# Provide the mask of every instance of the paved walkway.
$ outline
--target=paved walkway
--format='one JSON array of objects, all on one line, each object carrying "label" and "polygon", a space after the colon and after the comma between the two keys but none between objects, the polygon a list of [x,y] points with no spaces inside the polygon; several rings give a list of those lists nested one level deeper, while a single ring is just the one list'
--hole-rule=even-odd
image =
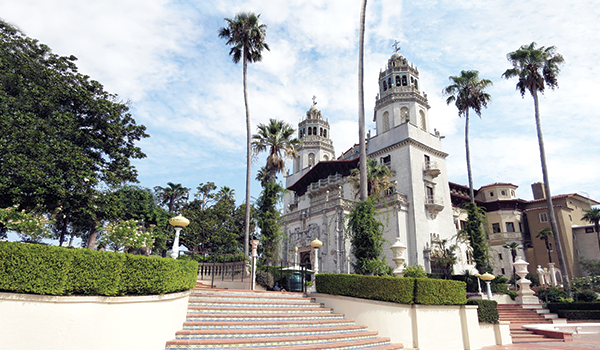
[{"label": "paved walkway", "polygon": [[510,350],[514,349],[541,350],[564,349],[572,350],[589,349],[600,349],[600,334],[597,333],[593,334],[573,334],[573,342],[554,342],[526,343],[497,346],[490,346],[482,348],[481,350]]}]

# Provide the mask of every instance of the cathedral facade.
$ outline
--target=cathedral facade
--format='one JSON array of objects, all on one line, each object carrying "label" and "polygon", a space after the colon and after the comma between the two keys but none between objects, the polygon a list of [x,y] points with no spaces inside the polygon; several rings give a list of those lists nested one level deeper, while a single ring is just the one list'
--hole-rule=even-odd
[{"label": "cathedral facade", "polygon": [[[367,137],[367,156],[390,168],[392,175],[390,181],[393,185],[380,209],[379,219],[384,226],[384,236],[387,241],[384,251],[389,265],[395,268],[390,245],[398,241],[407,247],[405,256],[407,265],[422,265],[429,272],[439,272],[437,261],[443,249],[455,244],[457,215],[453,213],[445,161],[448,154],[442,151],[442,137],[429,123],[429,106],[426,94],[419,90],[419,71],[401,55],[396,52],[388,61],[386,67],[379,73],[379,88],[374,113],[377,135]],[[301,262],[314,264],[314,258],[319,259],[319,270],[323,272],[352,273],[349,241],[346,237],[345,219],[357,198],[353,185],[348,180],[352,169],[358,167],[357,146],[335,159],[330,126],[314,104],[299,123],[298,136],[303,142],[299,149],[299,157],[294,161],[293,172],[286,177],[286,187],[290,190],[284,197],[284,221],[286,238],[282,247],[282,259],[293,261],[296,248]],[[468,247],[460,243],[456,253],[459,262],[453,267],[456,274],[470,268]],[[324,243],[317,257],[312,256],[310,242],[316,238]]]}]

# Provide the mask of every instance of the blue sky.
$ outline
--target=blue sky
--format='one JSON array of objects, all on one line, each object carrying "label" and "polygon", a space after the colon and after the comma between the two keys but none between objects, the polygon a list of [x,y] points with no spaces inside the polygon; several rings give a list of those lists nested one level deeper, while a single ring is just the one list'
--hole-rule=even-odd
[{"label": "blue sky", "polygon": [[[76,55],[80,71],[101,82],[108,91],[131,103],[131,112],[138,123],[146,125],[151,136],[139,143],[148,158],[136,162],[141,186],[152,187],[172,182],[192,188],[209,181],[234,188],[240,202],[245,194],[245,120],[242,84],[242,67],[231,62],[225,42],[217,37],[218,28],[225,25],[224,19],[244,10],[260,13],[262,22],[268,25],[266,39],[272,51],[264,53],[263,62],[249,65],[249,99],[253,129],[272,118],[282,119],[296,126],[317,95],[318,107],[329,121],[337,156],[357,141],[357,43],[360,0],[218,1],[114,0],[24,0],[0,2],[0,16],[62,55]],[[368,129],[375,129],[372,120],[379,70],[385,67],[395,39],[400,42],[400,53],[419,68],[422,89],[429,95],[431,125],[446,136],[443,143],[450,181],[467,184],[464,144],[464,120],[458,117],[455,106],[447,106],[441,92],[451,75],[459,75],[461,70],[479,70],[481,77],[493,80],[492,102],[480,118],[472,117],[471,136],[474,183],[476,187],[496,182],[510,182],[519,186],[518,197],[532,199],[530,184],[542,180],[531,96],[523,99],[515,89],[516,80],[505,81],[500,75],[510,67],[505,54],[533,41],[544,46],[555,45],[566,61],[559,77],[559,90],[549,90],[539,99],[553,194],[580,192],[600,200],[599,142],[600,84],[600,2],[593,0],[568,1],[428,1],[372,0],[368,3],[365,60],[365,102]],[[259,183],[252,183],[252,196],[257,197],[260,191]],[[264,163],[264,156],[253,165],[253,174]]]}]

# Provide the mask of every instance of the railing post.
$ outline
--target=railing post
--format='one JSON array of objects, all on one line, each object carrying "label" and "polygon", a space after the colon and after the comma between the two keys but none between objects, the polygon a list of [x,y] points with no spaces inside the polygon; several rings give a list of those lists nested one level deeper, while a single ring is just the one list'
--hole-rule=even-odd
[{"label": "railing post", "polygon": [[215,267],[216,261],[213,255],[212,275],[211,273],[211,288],[214,288],[214,281]]}]

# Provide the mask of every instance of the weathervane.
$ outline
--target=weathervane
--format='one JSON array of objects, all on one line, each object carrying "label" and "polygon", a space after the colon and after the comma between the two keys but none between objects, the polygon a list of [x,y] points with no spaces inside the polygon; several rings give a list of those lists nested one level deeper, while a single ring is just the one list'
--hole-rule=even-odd
[{"label": "weathervane", "polygon": [[316,96],[314,94],[312,98],[313,102],[313,107],[317,104],[316,100]]},{"label": "weathervane", "polygon": [[395,40],[394,44],[392,45],[394,48],[395,53],[397,53],[401,48],[398,46],[399,42],[400,41]]}]

